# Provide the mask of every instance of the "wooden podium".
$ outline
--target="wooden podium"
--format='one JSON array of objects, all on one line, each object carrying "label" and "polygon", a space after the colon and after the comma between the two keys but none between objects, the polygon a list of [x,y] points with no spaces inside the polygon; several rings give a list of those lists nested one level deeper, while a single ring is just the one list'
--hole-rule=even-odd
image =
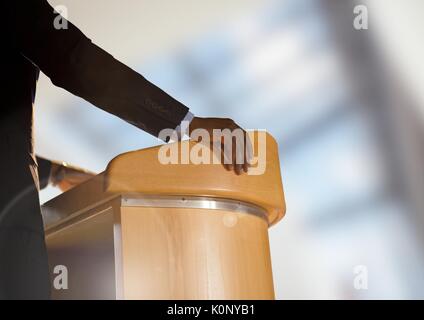
[{"label": "wooden podium", "polygon": [[[112,160],[103,173],[47,202],[42,207],[52,279],[52,299],[274,299],[274,294],[268,236],[268,227],[282,218],[285,212],[285,206],[279,164],[277,143],[270,135],[266,134],[266,169],[262,175],[237,175],[233,172],[227,171],[219,164],[161,164],[158,159],[159,146],[123,154]],[[184,140],[177,146],[192,148],[196,143]],[[63,289],[63,275],[67,278],[67,289]],[[54,283],[62,277],[62,286],[58,288]],[[65,275],[61,266],[67,267]]]}]

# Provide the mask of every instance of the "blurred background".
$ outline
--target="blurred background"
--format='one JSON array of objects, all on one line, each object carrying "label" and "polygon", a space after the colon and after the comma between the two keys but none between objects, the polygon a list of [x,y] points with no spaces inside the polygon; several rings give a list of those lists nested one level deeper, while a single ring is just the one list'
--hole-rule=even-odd
[{"label": "blurred background", "polygon": [[[92,0],[50,0],[51,5],[66,5],[69,18],[96,43],[189,107],[195,115],[229,117],[245,128],[267,129],[278,140],[287,207],[286,217],[269,230],[276,296],[280,299],[323,299],[424,298],[424,43],[424,2],[419,0],[373,0],[365,1],[315,0]],[[42,75],[39,82],[36,103],[36,150],[39,155],[52,159],[63,160],[100,173],[112,158],[120,153],[159,144],[158,140],[51,84],[50,80]],[[368,7],[368,30],[355,30],[353,9],[358,3]],[[356,266],[365,266],[368,277],[368,289],[356,290],[354,284]],[[40,201],[44,202],[60,193],[51,187],[42,192]]]}]

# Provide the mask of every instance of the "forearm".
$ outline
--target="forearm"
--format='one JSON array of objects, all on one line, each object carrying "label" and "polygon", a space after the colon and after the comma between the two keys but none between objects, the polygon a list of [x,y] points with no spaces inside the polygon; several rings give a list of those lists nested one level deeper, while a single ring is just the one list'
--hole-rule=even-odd
[{"label": "forearm", "polygon": [[11,31],[14,47],[35,64],[51,79],[53,83],[86,100],[98,107],[121,118],[126,121],[156,136],[164,128],[176,128],[187,113],[188,109],[182,104],[148,81],[138,73],[115,59],[109,54],[91,42],[79,29],[69,22],[66,29],[55,29],[54,22],[58,17],[46,0],[29,0],[29,1],[8,2],[8,15],[11,19]]},{"label": "forearm", "polygon": [[147,80],[139,74],[115,59],[109,54],[83,37],[76,48],[70,53],[69,62],[66,66],[66,70],[58,77],[52,79],[53,83],[86,100],[98,107],[121,118],[126,121],[157,137],[162,129],[169,128],[176,128],[188,112],[188,108],[183,105]]}]

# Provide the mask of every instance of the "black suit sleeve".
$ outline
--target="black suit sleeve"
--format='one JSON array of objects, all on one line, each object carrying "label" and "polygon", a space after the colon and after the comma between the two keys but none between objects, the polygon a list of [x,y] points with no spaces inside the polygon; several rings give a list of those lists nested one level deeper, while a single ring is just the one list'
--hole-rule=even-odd
[{"label": "black suit sleeve", "polygon": [[40,189],[46,188],[48,184],[50,179],[51,169],[52,163],[51,161],[38,156],[36,158],[38,166],[38,172],[40,185]]},{"label": "black suit sleeve", "polygon": [[55,29],[60,17],[49,4],[46,0],[8,0],[8,24],[10,39],[12,46],[41,69],[51,80],[54,84],[88,101],[98,107],[121,118],[126,121],[156,136],[165,128],[176,128],[188,112],[187,108],[133,70],[116,60],[109,54],[94,44],[77,28],[68,21],[66,29]]}]

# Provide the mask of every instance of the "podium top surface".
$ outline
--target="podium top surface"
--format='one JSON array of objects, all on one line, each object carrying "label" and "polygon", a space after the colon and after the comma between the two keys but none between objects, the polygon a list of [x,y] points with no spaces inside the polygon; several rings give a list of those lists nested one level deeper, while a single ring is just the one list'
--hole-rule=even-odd
[{"label": "podium top surface", "polygon": [[89,207],[103,199],[116,195],[135,194],[145,196],[178,196],[205,197],[234,200],[258,206],[266,211],[269,225],[274,224],[285,215],[285,203],[281,177],[277,143],[273,137],[264,131],[249,132],[254,150],[254,157],[252,165],[247,174],[237,175],[232,171],[228,171],[219,163],[213,163],[213,152],[208,156],[206,148],[199,143],[188,140],[125,153],[114,158],[108,165],[105,171],[86,182],[62,194],[43,205],[43,212],[52,212],[59,213],[61,217],[72,214],[79,210]]}]

